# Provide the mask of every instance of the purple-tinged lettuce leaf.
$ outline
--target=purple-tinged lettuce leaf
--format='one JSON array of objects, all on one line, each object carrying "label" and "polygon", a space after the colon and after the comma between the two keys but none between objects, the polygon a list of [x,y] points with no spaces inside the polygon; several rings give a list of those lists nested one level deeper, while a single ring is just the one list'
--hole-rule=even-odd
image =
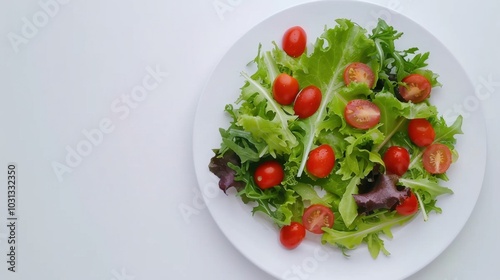
[{"label": "purple-tinged lettuce leaf", "polygon": [[240,160],[238,156],[232,151],[227,151],[221,158],[216,152],[215,156],[211,158],[209,165],[209,170],[214,174],[220,179],[219,184],[219,188],[226,193],[229,188],[234,187],[237,189],[244,187],[244,183],[240,181],[235,181],[236,172],[230,166],[230,164],[240,166]]},{"label": "purple-tinged lettuce leaf", "polygon": [[375,183],[375,186],[370,192],[362,194],[353,194],[354,199],[358,207],[358,213],[367,213],[377,209],[393,209],[400,203],[410,196],[410,189],[406,188],[400,192],[395,185],[398,181],[399,177],[395,175],[380,174]]}]

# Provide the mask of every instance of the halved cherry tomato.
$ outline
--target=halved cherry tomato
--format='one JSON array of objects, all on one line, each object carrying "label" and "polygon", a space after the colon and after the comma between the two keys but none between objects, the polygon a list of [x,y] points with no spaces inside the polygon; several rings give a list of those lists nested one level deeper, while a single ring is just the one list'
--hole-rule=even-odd
[{"label": "halved cherry tomato", "polygon": [[387,173],[393,174],[401,176],[407,171],[410,163],[410,157],[409,153],[405,148],[398,146],[392,146],[384,153],[383,159],[386,169]]},{"label": "halved cherry tomato", "polygon": [[373,87],[375,83],[375,76],[371,68],[367,65],[363,63],[359,62],[355,62],[350,64],[345,68],[343,76],[344,76],[344,81],[347,86],[352,82],[365,83],[367,84],[369,88]]},{"label": "halved cherry tomato", "polygon": [[304,213],[302,218],[302,222],[305,228],[309,231],[313,233],[320,234],[324,232],[322,229],[324,227],[332,228],[334,221],[334,215],[330,208],[323,205],[317,204],[313,204],[306,209]]},{"label": "halved cherry tomato", "polygon": [[401,215],[407,216],[416,213],[418,209],[418,200],[416,196],[412,191],[411,195],[407,198],[400,204],[396,206],[396,211]]},{"label": "halved cherry tomato", "polygon": [[324,178],[328,176],[333,169],[335,164],[335,156],[334,151],[328,144],[323,144],[318,147],[312,150],[309,154],[306,164],[306,168],[309,173],[319,178]]},{"label": "halved cherry tomato", "polygon": [[304,53],[306,46],[307,40],[307,36],[305,30],[299,26],[295,26],[288,29],[285,33],[282,40],[282,48],[289,56],[294,57],[298,57]]},{"label": "halved cherry tomato", "polygon": [[414,103],[418,103],[424,101],[430,95],[432,86],[428,80],[423,76],[419,74],[411,74],[401,80],[406,85],[399,85],[399,91],[400,95],[407,101],[411,101]]},{"label": "halved cherry tomato", "polygon": [[380,122],[380,109],[373,103],[367,100],[361,99],[356,99],[349,102],[348,103],[344,111],[344,116],[348,124],[356,128],[361,129],[368,129],[373,127]]},{"label": "halved cherry tomato", "polygon": [[299,118],[303,119],[309,117],[315,113],[318,109],[321,103],[322,98],[322,94],[320,89],[315,86],[311,85],[302,89],[299,93],[295,101],[294,106],[294,112]]},{"label": "halved cherry tomato", "polygon": [[414,144],[420,147],[428,146],[434,142],[435,136],[435,132],[430,122],[425,119],[411,119],[408,126],[408,131],[409,137]]},{"label": "halved cherry tomato", "polygon": [[273,97],[279,104],[284,105],[288,105],[292,104],[296,97],[299,92],[299,84],[297,80],[293,77],[285,73],[282,73],[276,77],[273,83],[272,89]]},{"label": "halved cherry tomato", "polygon": [[297,222],[291,222],[291,224],[289,225],[283,226],[280,231],[280,241],[283,246],[288,249],[293,249],[297,247],[302,241],[305,237],[306,234],[305,227],[301,224]]},{"label": "halved cherry tomato", "polygon": [[441,174],[446,172],[450,166],[452,161],[452,154],[450,149],[446,145],[438,143],[434,143],[436,144],[432,144],[425,149],[422,158],[424,167],[429,173],[434,174]]},{"label": "halved cherry tomato", "polygon": [[258,187],[262,189],[267,189],[279,185],[282,181],[284,177],[284,171],[282,165],[276,161],[272,160],[270,161],[264,162],[257,167],[254,174],[254,180]]}]

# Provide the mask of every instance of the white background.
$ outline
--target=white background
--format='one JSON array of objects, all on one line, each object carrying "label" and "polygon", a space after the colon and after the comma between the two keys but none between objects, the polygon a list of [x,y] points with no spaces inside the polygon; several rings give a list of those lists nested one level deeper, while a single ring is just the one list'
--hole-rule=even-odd
[{"label": "white background", "polygon": [[[192,159],[192,129],[197,101],[212,70],[230,46],[250,28],[280,10],[309,1],[221,0],[163,1],[155,0],[61,1],[51,8],[52,14],[47,16],[38,1],[23,0],[0,2],[0,171],[0,228],[0,279],[110,280],[183,279],[273,279],[251,263],[231,245],[217,227],[203,204],[195,177]],[[495,174],[499,167],[496,159],[500,154],[496,140],[500,138],[496,115],[500,92],[499,52],[500,2],[492,0],[459,2],[448,0],[371,0],[370,2],[395,9],[423,26],[443,42],[461,63],[475,86],[481,89],[480,109],[470,107],[469,113],[483,112],[488,130],[488,155],[483,188],[476,207],[464,229],[444,253],[409,279],[485,279],[497,274],[498,237],[500,228],[496,218],[499,191]],[[16,273],[7,272],[6,182],[6,168],[9,161],[18,163],[18,244]],[[55,162],[66,164],[67,150],[76,150],[87,139],[82,131],[93,132],[104,121],[111,127],[81,160],[73,159],[74,166],[59,179],[53,168]],[[158,83],[139,101],[125,101],[135,87],[142,85],[149,69],[169,74],[147,82]],[[35,29],[27,30],[25,22],[38,23]],[[126,105],[130,113],[120,111]]]}]

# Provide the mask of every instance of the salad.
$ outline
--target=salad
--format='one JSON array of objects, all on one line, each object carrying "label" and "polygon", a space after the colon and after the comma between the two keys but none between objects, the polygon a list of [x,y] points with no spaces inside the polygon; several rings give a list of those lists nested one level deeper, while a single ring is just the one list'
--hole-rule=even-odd
[{"label": "salad", "polygon": [[462,116],[449,125],[439,114],[436,107],[430,103],[433,89],[440,86],[437,74],[427,68],[428,52],[420,53],[418,48],[396,50],[396,41],[403,35],[381,19],[371,33],[349,19],[337,19],[334,27],[325,29],[311,49],[307,48],[307,32],[300,26],[291,27],[284,34],[280,45],[274,42],[272,50],[264,50],[259,45],[256,58],[252,61],[256,68],[254,74],[240,73],[245,81],[236,102],[226,105],[225,110],[231,120],[228,127],[220,128],[221,142],[209,164],[209,170],[218,177],[220,189],[226,193],[229,188],[235,188],[242,201],[254,205],[252,213],[262,213],[279,228],[280,241],[284,248],[292,249],[300,245],[307,234],[320,234],[322,243],[336,246],[345,254],[364,243],[374,259],[381,253],[389,255],[381,235],[392,238],[391,228],[410,222],[419,212],[426,221],[432,212],[442,213],[437,201],[439,196],[453,194],[452,190],[442,185],[447,179],[446,171],[459,156],[455,149],[456,135],[461,133]]}]

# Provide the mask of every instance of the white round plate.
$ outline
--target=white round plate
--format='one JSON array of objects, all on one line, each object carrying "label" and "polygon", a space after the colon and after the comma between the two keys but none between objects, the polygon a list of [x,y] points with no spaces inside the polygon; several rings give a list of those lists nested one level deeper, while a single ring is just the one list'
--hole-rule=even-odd
[{"label": "white round plate", "polygon": [[[366,279],[400,279],[408,277],[428,264],[447,248],[465,224],[473,209],[481,189],[486,159],[486,133],[482,115],[474,98],[474,88],[462,67],[445,46],[421,26],[394,11],[368,3],[345,1],[321,1],[296,6],[278,13],[258,24],[234,44],[223,57],[210,78],[199,101],[194,124],[193,146],[195,168],[198,182],[212,216],[229,241],[244,255],[263,270],[280,279]],[[450,180],[443,184],[453,189],[454,195],[440,197],[438,204],[443,210],[442,214],[431,213],[429,221],[424,222],[422,217],[416,217],[410,224],[394,229],[394,238],[384,242],[391,255],[387,257],[382,254],[374,261],[364,246],[350,252],[350,258],[345,257],[337,248],[321,245],[317,236],[307,235],[306,239],[297,249],[289,251],[282,248],[278,238],[278,229],[262,216],[251,214],[251,206],[243,204],[232,190],[227,196],[217,189],[218,179],[208,171],[208,164],[213,154],[212,149],[220,147],[219,128],[227,128],[230,118],[224,113],[224,107],[238,98],[243,81],[240,75],[241,71],[253,72],[247,65],[257,54],[258,44],[262,43],[263,50],[271,49],[273,40],[279,43],[285,30],[293,25],[300,25],[307,31],[309,43],[313,43],[326,27],[334,27],[336,18],[348,18],[371,31],[380,17],[405,35],[396,43],[399,50],[417,46],[421,52],[430,51],[429,68],[438,73],[443,86],[433,91],[431,101],[448,120],[452,121],[459,113],[456,108],[465,109],[463,128],[464,134],[459,136],[456,148],[460,154],[458,162],[454,163],[448,172]]]}]

